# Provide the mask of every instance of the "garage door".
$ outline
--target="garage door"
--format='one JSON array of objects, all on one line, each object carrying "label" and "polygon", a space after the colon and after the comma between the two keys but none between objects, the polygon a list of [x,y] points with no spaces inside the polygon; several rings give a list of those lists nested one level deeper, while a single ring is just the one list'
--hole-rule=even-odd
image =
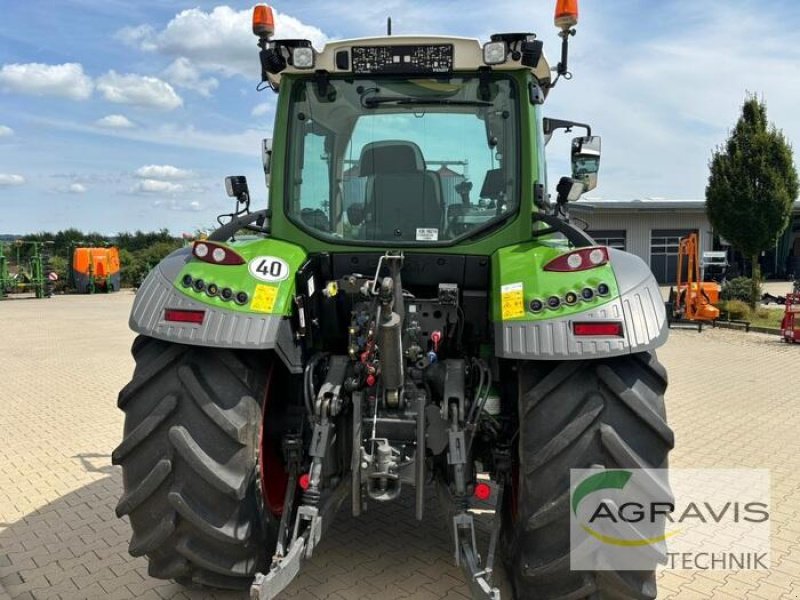
[{"label": "garage door", "polygon": [[697,230],[651,230],[650,266],[659,284],[671,284],[675,282],[677,277],[677,270],[679,246],[680,239],[692,232],[697,232]]}]

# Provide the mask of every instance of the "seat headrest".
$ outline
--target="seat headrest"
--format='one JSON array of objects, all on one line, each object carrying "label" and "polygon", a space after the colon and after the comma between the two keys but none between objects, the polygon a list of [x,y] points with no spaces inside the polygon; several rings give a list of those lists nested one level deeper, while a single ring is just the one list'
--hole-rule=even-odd
[{"label": "seat headrest", "polygon": [[394,140],[374,142],[365,145],[362,150],[359,163],[359,176],[368,176],[390,174],[415,173],[424,172],[426,168],[424,159],[420,148],[413,142]]}]

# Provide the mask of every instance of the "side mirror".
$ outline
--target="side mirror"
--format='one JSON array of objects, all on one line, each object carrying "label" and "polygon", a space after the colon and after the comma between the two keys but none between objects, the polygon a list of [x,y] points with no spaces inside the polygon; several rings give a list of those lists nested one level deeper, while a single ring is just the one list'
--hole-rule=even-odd
[{"label": "side mirror", "polygon": [[557,202],[562,205],[571,202],[577,201],[586,190],[585,185],[582,181],[567,177],[562,177],[556,187],[557,195]]},{"label": "side mirror", "polygon": [[348,220],[351,226],[359,226],[364,221],[365,213],[364,205],[360,203],[354,203],[349,206],[346,211]]},{"label": "side mirror", "polygon": [[597,183],[601,150],[601,138],[598,136],[585,136],[583,137],[577,137],[572,140],[571,158],[572,168],[572,178],[581,182],[584,184],[584,192],[589,191],[597,187]]},{"label": "side mirror", "polygon": [[249,201],[249,191],[247,181],[245,176],[229,176],[225,178],[225,186],[228,197],[236,197],[238,201],[242,203]]},{"label": "side mirror", "polygon": [[265,176],[266,184],[269,188],[270,182],[272,147],[272,138],[267,138],[262,140],[262,160]]}]

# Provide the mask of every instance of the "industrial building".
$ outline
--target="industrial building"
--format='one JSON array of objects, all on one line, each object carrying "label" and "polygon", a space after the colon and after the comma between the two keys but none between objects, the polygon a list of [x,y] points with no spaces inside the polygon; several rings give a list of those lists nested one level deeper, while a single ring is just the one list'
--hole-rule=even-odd
[{"label": "industrial building", "polygon": [[[675,282],[679,239],[691,232],[698,233],[701,252],[726,248],[725,242],[715,235],[706,215],[704,200],[685,200],[638,199],[625,201],[601,200],[582,200],[571,205],[570,212],[573,221],[582,227],[585,222],[588,231],[599,243],[626,250],[642,258],[650,267],[659,283],[666,284]],[[761,260],[762,272],[765,276],[782,278],[793,275],[800,276],[800,201],[794,207],[792,221],[774,249],[764,253]],[[728,259],[740,265],[738,271],[745,272],[749,267],[741,257],[732,251]]]}]

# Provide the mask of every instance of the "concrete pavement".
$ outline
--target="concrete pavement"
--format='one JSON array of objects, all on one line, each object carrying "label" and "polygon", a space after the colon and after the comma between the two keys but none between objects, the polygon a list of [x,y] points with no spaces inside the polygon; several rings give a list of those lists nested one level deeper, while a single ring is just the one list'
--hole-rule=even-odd
[{"label": "concrete pavement", "polygon": [[[128,380],[134,366],[128,350],[134,335],[126,328],[132,294],[125,292],[111,295],[57,297],[47,300],[13,300],[0,303],[0,599],[91,598],[246,598],[243,594],[213,593],[149,578],[145,559],[128,556],[129,526],[112,513],[121,489],[121,473],[110,465],[110,455],[122,433],[122,413],[116,409],[116,393]],[[774,337],[723,330],[708,330],[703,332],[675,331],[659,355],[669,370],[668,413],[678,441],[670,460],[673,467],[768,467],[772,474],[772,568],[769,572],[671,571],[660,574],[660,597],[680,600],[754,598],[767,600],[800,598],[800,385],[800,346],[783,345]],[[401,502],[380,506],[356,521],[343,510],[333,525],[336,535],[327,537],[302,575],[284,594],[285,599],[336,600],[363,598],[468,599],[461,572],[453,565],[450,534],[437,518],[433,501],[423,524],[414,522],[411,496]],[[367,534],[373,542],[362,544]]]}]

